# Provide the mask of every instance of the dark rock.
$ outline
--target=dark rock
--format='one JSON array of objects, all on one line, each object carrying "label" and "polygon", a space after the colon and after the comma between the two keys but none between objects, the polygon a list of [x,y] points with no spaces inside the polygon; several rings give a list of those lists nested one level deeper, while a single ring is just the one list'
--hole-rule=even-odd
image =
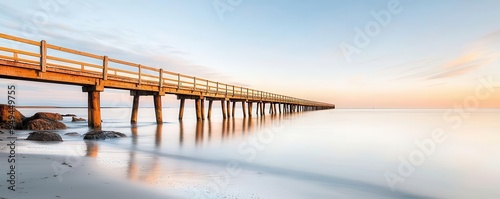
[{"label": "dark rock", "polygon": [[83,118],[78,118],[73,116],[72,118],[72,122],[85,121],[87,120]]},{"label": "dark rock", "polygon": [[36,119],[32,120],[29,120],[24,124],[23,129],[30,130],[49,130],[66,129],[66,125],[60,122],[48,119]]},{"label": "dark rock", "polygon": [[72,136],[79,136],[80,134],[76,132],[68,132],[70,133],[65,133],[65,135]]},{"label": "dark rock", "polygon": [[74,114],[64,114],[60,116],[64,117],[76,117],[76,115]]},{"label": "dark rock", "polygon": [[[0,128],[6,129],[10,129],[10,124],[9,126],[10,121],[9,116],[11,111],[11,107],[7,105],[3,104],[0,104]],[[14,120],[14,126],[12,126],[16,129],[20,129],[22,126],[22,122],[25,117],[25,116],[21,114],[18,110],[14,108],[13,112]]]},{"label": "dark rock", "polygon": [[23,120],[23,124],[22,128],[28,130],[49,130],[66,129],[66,125],[58,121],[63,119],[61,115],[57,113],[39,112],[32,116],[33,117],[26,118]]},{"label": "dark rock", "polygon": [[29,118],[33,120],[36,119],[47,119],[56,121],[63,120],[63,117],[58,113],[41,112],[39,112],[37,113],[31,117]]},{"label": "dark rock", "polygon": [[85,134],[84,135],[84,139],[88,139],[93,140],[101,139],[103,140],[107,138],[115,138],[126,137],[126,135],[122,133],[113,131],[104,131],[97,130],[89,132]]},{"label": "dark rock", "polygon": [[40,132],[33,132],[28,136],[27,140],[44,141],[63,141],[60,135],[56,133],[43,131],[38,131]]}]

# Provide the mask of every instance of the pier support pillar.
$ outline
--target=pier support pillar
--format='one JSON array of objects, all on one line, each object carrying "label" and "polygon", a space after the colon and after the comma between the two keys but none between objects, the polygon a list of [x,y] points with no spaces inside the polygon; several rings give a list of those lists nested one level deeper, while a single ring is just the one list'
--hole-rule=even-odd
[{"label": "pier support pillar", "polygon": [[207,117],[210,121],[211,118],[212,110],[213,100],[209,100],[208,114]]},{"label": "pier support pillar", "polygon": [[251,117],[252,117],[252,114],[253,102],[248,102],[248,116]]},{"label": "pier support pillar", "polygon": [[101,129],[101,118],[100,99],[100,92],[98,91],[92,91],[88,92],[88,106],[89,104],[88,111],[89,112],[88,121],[89,127],[96,129]]},{"label": "pier support pillar", "polygon": [[95,86],[86,86],[82,87],[82,91],[88,93],[88,125],[90,128],[97,129],[101,129],[101,123],[102,125],[101,118],[100,96],[100,92],[104,91],[104,86],[102,85],[97,85]]},{"label": "pier support pillar", "polygon": [[261,115],[265,115],[265,102],[262,102],[261,105]]},{"label": "pier support pillar", "polygon": [[199,99],[195,99],[195,104],[196,116],[198,121],[202,119],[201,116],[201,100]]},{"label": "pier support pillar", "polygon": [[243,117],[246,117],[246,108],[245,101],[242,101],[241,103],[243,115]]},{"label": "pier support pillar", "polygon": [[131,118],[131,123],[133,124],[137,123],[138,116],[139,100],[140,96],[138,95],[134,95],[133,98],[133,102]]},{"label": "pier support pillar", "polygon": [[184,108],[185,104],[185,99],[180,99],[179,115],[178,119],[181,120],[183,119]]},{"label": "pier support pillar", "polygon": [[201,105],[201,119],[204,120],[205,120],[205,99],[201,99],[200,101]]},{"label": "pier support pillar", "polygon": [[156,120],[157,124],[161,124],[163,123],[162,114],[162,106],[161,95],[153,95],[153,98],[155,110]]},{"label": "pier support pillar", "polygon": [[230,105],[231,103],[228,99],[226,103],[227,105],[227,118],[230,118],[232,116],[230,114],[231,110]]},{"label": "pier support pillar", "polygon": [[283,113],[282,112],[281,104],[279,102],[278,104],[279,114]]},{"label": "pier support pillar", "polygon": [[221,100],[221,106],[223,118],[224,119],[228,118],[227,117],[226,113],[225,100]]},{"label": "pier support pillar", "polygon": [[232,108],[232,113],[231,114],[234,119],[235,116],[236,102],[237,101],[233,101]]},{"label": "pier support pillar", "polygon": [[257,117],[259,115],[260,103],[261,102],[257,102],[256,113]]}]

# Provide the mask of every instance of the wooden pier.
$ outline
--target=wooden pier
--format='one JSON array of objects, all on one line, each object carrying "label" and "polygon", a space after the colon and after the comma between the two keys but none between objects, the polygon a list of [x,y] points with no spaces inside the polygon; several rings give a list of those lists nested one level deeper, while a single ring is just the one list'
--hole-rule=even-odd
[{"label": "wooden pier", "polygon": [[[264,116],[267,105],[269,109],[269,114],[282,114],[294,112],[328,109],[336,108],[333,104],[311,101],[218,82],[192,76],[167,71],[161,68],[156,68],[71,49],[49,44],[45,41],[35,41],[8,35],[0,33],[0,38],[36,48],[36,52],[11,48],[4,46],[0,46],[0,78],[65,84],[81,86],[83,92],[88,92],[88,123],[91,128],[101,129],[100,93],[104,92],[105,88],[128,90],[133,98],[131,123],[137,123],[140,96],[153,96],[157,124],[163,123],[161,97],[167,94],[175,94],[180,102],[179,120],[183,119],[185,100],[194,100],[197,120],[210,119],[212,114],[213,101],[220,101],[223,118],[235,117],[235,111],[239,103],[242,108],[244,117],[253,117],[253,104],[256,104],[256,116]],[[208,111],[205,115],[205,101],[208,101]]]}]

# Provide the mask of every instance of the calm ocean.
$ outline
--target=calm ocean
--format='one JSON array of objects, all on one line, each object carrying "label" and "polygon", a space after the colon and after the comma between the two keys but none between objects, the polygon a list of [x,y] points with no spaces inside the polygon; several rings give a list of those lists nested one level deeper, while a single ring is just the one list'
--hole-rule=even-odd
[{"label": "calm ocean", "polygon": [[[104,108],[102,113],[103,129],[117,131],[127,134],[128,138],[100,141],[83,141],[82,137],[63,135],[68,132],[86,133],[88,129],[85,122],[73,123],[69,117],[64,120],[69,129],[58,131],[66,142],[55,144],[44,144],[26,141],[19,150],[25,153],[44,154],[67,154],[69,148],[81,156],[95,159],[100,170],[111,178],[128,180],[151,187],[158,192],[185,198],[493,198],[500,198],[500,109],[480,109],[469,112],[453,112],[443,109],[343,109],[309,112],[272,116],[268,114],[264,117],[243,118],[240,108],[236,110],[237,117],[223,121],[219,108],[214,108],[212,121],[196,122],[193,109],[186,109],[183,123],[177,120],[178,108],[164,108],[164,125],[155,125],[153,108],[140,108],[139,113],[139,123],[133,126],[129,123],[131,108]],[[27,116],[40,111],[57,112],[63,114],[74,114],[86,118],[87,110],[74,108],[40,109],[21,108],[21,112]],[[30,131],[17,131],[19,138],[26,138]]]}]

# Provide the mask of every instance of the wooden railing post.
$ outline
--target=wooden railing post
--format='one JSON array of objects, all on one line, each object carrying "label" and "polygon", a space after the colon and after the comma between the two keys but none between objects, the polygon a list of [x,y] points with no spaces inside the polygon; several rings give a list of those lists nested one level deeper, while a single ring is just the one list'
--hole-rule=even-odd
[{"label": "wooden railing post", "polygon": [[194,81],[194,85],[193,88],[194,86],[193,91],[196,90],[196,85],[197,87],[196,83],[197,85],[196,81],[196,77],[193,77]]},{"label": "wooden railing post", "polygon": [[177,77],[178,75],[178,80],[177,85],[178,83],[177,88],[178,89],[180,89],[181,84],[180,79],[180,75],[178,72]]},{"label": "wooden railing post", "polygon": [[44,40],[42,40],[40,44],[40,68],[41,72],[46,72],[47,66],[46,67],[47,50],[46,41]]},{"label": "wooden railing post", "polygon": [[218,95],[219,91],[219,82],[217,82],[216,91],[216,95]]},{"label": "wooden railing post", "polygon": [[163,86],[163,70],[164,69],[160,68],[159,75],[159,84],[160,90]]},{"label": "wooden railing post", "polygon": [[229,85],[225,84],[225,94],[226,98],[228,94],[228,86]]},{"label": "wooden railing post", "polygon": [[138,68],[138,84],[141,84],[142,68],[142,65],[139,65]]},{"label": "wooden railing post", "polygon": [[108,56],[104,56],[103,59],[103,80],[107,80],[108,76]]}]

